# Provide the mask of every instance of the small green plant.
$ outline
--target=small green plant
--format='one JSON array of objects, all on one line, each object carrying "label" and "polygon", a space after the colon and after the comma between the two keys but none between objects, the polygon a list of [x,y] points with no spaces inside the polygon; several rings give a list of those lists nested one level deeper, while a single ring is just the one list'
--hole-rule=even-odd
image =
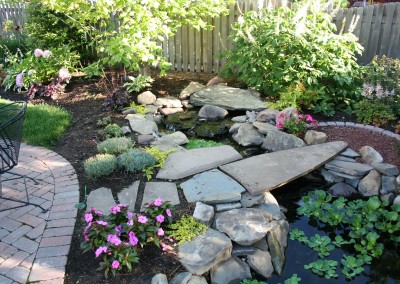
[{"label": "small green plant", "polygon": [[118,163],[119,167],[123,167],[126,171],[131,172],[135,172],[144,170],[146,168],[154,166],[156,163],[156,159],[150,154],[145,151],[136,149],[132,150],[130,150],[123,153],[119,156],[119,160]]},{"label": "small green plant", "polygon": [[112,123],[111,116],[106,116],[98,120],[96,124],[99,126],[106,126]]},{"label": "small green plant", "polygon": [[150,76],[146,76],[138,75],[137,77],[129,76],[128,75],[128,79],[131,81],[126,83],[122,86],[126,87],[127,91],[131,93],[134,92],[139,92],[144,89],[148,87],[151,87],[151,83],[154,81]]},{"label": "small green plant", "polygon": [[133,100],[128,107],[124,109],[135,109],[137,114],[143,114],[143,115],[147,113],[147,110],[145,105],[136,105],[136,104]]},{"label": "small green plant", "polygon": [[84,197],[83,201],[74,205],[75,208],[82,210],[86,208],[87,194],[87,189],[85,185],[84,190]]},{"label": "small green plant", "polygon": [[88,159],[84,162],[84,168],[85,172],[88,177],[89,178],[94,180],[100,177],[109,175],[110,174],[117,168],[117,160],[115,156],[108,154],[99,154],[95,156]]},{"label": "small green plant", "polygon": [[296,228],[292,229],[289,234],[291,240],[296,240],[304,244],[306,244],[308,243],[308,239],[304,232]]},{"label": "small green plant", "polygon": [[109,124],[104,128],[104,132],[103,132],[105,137],[107,138],[120,137],[121,135],[121,127],[116,124]]},{"label": "small green plant", "polygon": [[178,241],[177,245],[180,245],[187,241],[189,241],[193,238],[201,234],[205,234],[208,227],[205,225],[195,220],[192,216],[184,215],[174,224],[169,225],[168,228],[172,230],[166,232],[171,236],[171,237]]},{"label": "small green plant", "polygon": [[291,277],[285,280],[284,284],[298,284],[301,280],[300,276],[299,278],[297,274],[293,274]]},{"label": "small green plant", "polygon": [[152,147],[144,147],[143,150],[145,151],[156,159],[157,163],[155,165],[148,167],[146,167],[143,171],[146,176],[147,180],[151,180],[155,168],[162,168],[169,154],[175,152],[175,150],[170,150],[165,152],[154,146],[150,146]]},{"label": "small green plant", "polygon": [[134,143],[133,142],[130,138],[122,137],[117,137],[113,138],[109,138],[102,142],[97,145],[97,148],[100,153],[104,154],[106,154],[104,153],[117,155],[122,153],[128,150],[133,147]]},{"label": "small green plant", "polygon": [[[345,277],[350,279],[360,274],[364,271],[364,266],[366,262],[362,256],[356,256],[358,257],[342,255],[344,256],[343,257],[341,261],[342,266],[343,266],[342,270],[341,270]],[[369,261],[373,260],[372,259],[371,257],[367,256],[366,256]]]},{"label": "small green plant", "polygon": [[308,242],[308,246],[318,252],[318,256],[321,258],[328,256],[329,256],[330,252],[334,249],[334,245],[331,244],[331,240],[329,237],[325,236],[321,236],[318,234],[316,234],[310,238]]},{"label": "small green plant", "polygon": [[224,144],[220,142],[216,142],[211,140],[197,139],[190,139],[190,141],[186,144],[186,148],[189,149],[202,148],[209,147],[220,146],[224,145]]},{"label": "small green plant", "polygon": [[310,269],[313,273],[326,278],[327,279],[337,278],[339,276],[336,273],[338,262],[333,260],[318,260],[309,264],[304,266],[305,269]]},{"label": "small green plant", "polygon": [[356,116],[358,122],[366,124],[371,124],[377,126],[386,126],[390,122],[396,119],[396,116],[391,106],[382,101],[376,100],[369,100],[365,99],[356,103],[354,108],[354,112]]},{"label": "small green plant", "polygon": [[255,279],[243,279],[241,282],[241,284],[267,284],[267,283],[263,281],[259,281]]},{"label": "small green plant", "polygon": [[334,237],[336,238],[331,242],[337,247],[342,247],[344,245],[350,244],[350,242],[346,240],[344,240],[342,236],[338,235]]}]

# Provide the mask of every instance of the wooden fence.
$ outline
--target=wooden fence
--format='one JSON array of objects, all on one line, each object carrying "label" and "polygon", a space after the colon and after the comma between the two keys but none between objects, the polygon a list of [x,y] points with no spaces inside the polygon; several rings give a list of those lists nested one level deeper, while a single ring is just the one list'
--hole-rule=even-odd
[{"label": "wooden fence", "polygon": [[7,4],[0,2],[0,37],[6,37],[8,33],[4,31],[4,26],[7,21],[12,21],[14,26],[14,29],[22,29],[25,24],[26,20],[25,9],[25,5],[23,4],[18,4],[11,6]]},{"label": "wooden fence", "polygon": [[[252,10],[258,10],[262,8],[268,8],[272,9],[283,5],[287,5],[288,1],[282,0],[240,0],[229,7],[229,15],[207,19],[208,23],[214,26],[214,30],[195,30],[185,26],[181,27],[175,35],[162,42],[163,54],[172,63],[172,69],[180,71],[203,72],[218,72],[225,61],[219,55],[232,47],[232,42],[227,38],[231,31],[231,24],[237,21],[238,16]],[[395,58],[400,58],[400,2],[381,5],[377,5],[339,10],[332,20],[337,26],[338,33],[352,30],[357,37],[365,49],[363,54],[358,61],[363,64],[370,62],[375,55],[386,55]],[[20,5],[14,8],[0,3],[0,28],[3,20],[13,20],[16,25],[23,25],[25,21],[24,7]]]}]

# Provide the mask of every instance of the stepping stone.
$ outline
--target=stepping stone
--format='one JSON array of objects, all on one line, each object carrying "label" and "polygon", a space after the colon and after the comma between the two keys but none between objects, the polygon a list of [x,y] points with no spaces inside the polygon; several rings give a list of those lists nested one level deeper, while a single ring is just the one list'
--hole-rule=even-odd
[{"label": "stepping stone", "polygon": [[128,120],[132,131],[136,132],[140,134],[152,134],[153,132],[157,132],[158,130],[157,124],[153,121],[147,120],[143,115],[133,114],[129,114],[124,118]]},{"label": "stepping stone", "polygon": [[373,168],[371,166],[359,163],[342,161],[338,160],[333,160],[326,164],[325,163],[325,168],[336,172],[340,172],[348,175],[357,176],[363,176],[369,173]]},{"label": "stepping stone", "polygon": [[160,198],[164,201],[170,201],[171,205],[176,205],[180,204],[179,198],[176,185],[175,183],[163,182],[147,182],[145,186],[144,195],[143,194],[143,199],[140,211],[144,211],[144,204],[151,202],[152,202],[158,198]]},{"label": "stepping stone", "polygon": [[344,179],[358,180],[364,177],[361,175],[362,176],[355,175],[351,175],[347,174],[332,170],[329,170],[329,171],[331,174],[336,176],[346,178]]},{"label": "stepping stone", "polygon": [[156,177],[159,179],[175,180],[180,179],[205,171],[212,169],[224,164],[239,160],[243,157],[232,147],[227,145],[222,146],[201,148],[191,150],[172,153],[167,158],[163,167],[158,173]]},{"label": "stepping stone", "polygon": [[140,185],[140,181],[135,181],[134,183],[127,188],[124,188],[119,194],[118,192],[118,197],[119,203],[123,204],[127,204],[130,211],[134,211],[135,209],[135,205],[137,197],[139,185]]},{"label": "stepping stone", "polygon": [[200,235],[184,243],[178,247],[178,259],[185,268],[190,272],[197,275],[201,275],[203,274],[222,261],[229,259],[231,256],[232,246],[232,242],[225,234],[209,228],[204,235]]},{"label": "stepping stone", "polygon": [[94,208],[101,211],[104,215],[109,215],[110,213],[110,208],[114,206],[116,203],[113,197],[111,189],[102,187],[95,190],[91,191],[87,198],[87,210]]},{"label": "stepping stone", "polygon": [[300,177],[305,175],[319,167],[336,156],[347,147],[347,143],[342,141],[332,142],[281,151],[254,156],[243,160],[234,162],[226,165],[220,166],[221,170],[233,178],[246,188],[252,195],[257,195],[274,189]]},{"label": "stepping stone", "polygon": [[202,201],[209,204],[213,204],[230,202],[237,201],[241,199],[241,193],[247,191],[240,184],[225,174],[218,170],[214,169],[200,174],[195,175],[194,177],[180,185],[188,202]]}]

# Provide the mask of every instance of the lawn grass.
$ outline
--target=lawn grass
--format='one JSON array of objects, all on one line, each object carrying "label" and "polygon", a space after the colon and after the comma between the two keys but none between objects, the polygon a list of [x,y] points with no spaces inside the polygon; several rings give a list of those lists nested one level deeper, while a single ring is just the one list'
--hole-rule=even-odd
[{"label": "lawn grass", "polygon": [[[23,133],[23,141],[31,145],[42,146],[42,147],[51,148],[61,137],[71,123],[71,116],[69,112],[62,108],[45,104],[34,105],[28,103],[28,105],[25,117]],[[11,102],[8,100],[0,99],[0,104],[6,104]]]}]

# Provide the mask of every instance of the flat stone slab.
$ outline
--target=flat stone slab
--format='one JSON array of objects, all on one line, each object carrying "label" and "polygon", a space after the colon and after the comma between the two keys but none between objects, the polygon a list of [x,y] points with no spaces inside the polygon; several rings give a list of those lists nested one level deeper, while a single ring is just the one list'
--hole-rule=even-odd
[{"label": "flat stone slab", "polygon": [[201,201],[212,204],[229,202],[241,200],[241,193],[247,191],[240,184],[228,176],[217,169],[214,169],[197,175],[185,182],[181,183],[181,187],[188,202],[192,202]]},{"label": "flat stone slab", "polygon": [[124,188],[119,194],[118,192],[118,197],[119,203],[123,204],[127,204],[130,211],[134,211],[135,209],[135,205],[137,197],[139,185],[140,185],[140,181],[135,181],[134,183],[127,188]]},{"label": "flat stone slab", "polygon": [[180,204],[179,198],[176,185],[175,183],[165,182],[147,182],[145,186],[145,187],[142,204],[140,210],[143,211],[144,209],[144,204],[151,202],[152,202],[158,198],[160,198],[164,201],[170,201],[171,205],[176,205]]},{"label": "flat stone slab", "polygon": [[369,173],[373,168],[371,166],[355,162],[349,162],[337,160],[333,160],[326,164],[325,167],[327,169],[332,170],[336,172],[340,172],[346,174],[354,176],[363,176]]},{"label": "flat stone slab", "polygon": [[158,173],[156,177],[159,179],[175,180],[180,179],[205,171],[209,170],[228,163],[242,159],[242,157],[233,147],[226,145],[222,146],[202,148],[185,151],[171,153],[166,160],[163,168]]},{"label": "flat stone slab", "polygon": [[110,208],[114,206],[116,203],[113,197],[111,189],[102,187],[97,189],[90,192],[87,198],[87,210],[94,208],[101,211],[104,215],[109,215],[110,213]]},{"label": "flat stone slab", "polygon": [[347,143],[342,141],[336,141],[327,143],[286,150],[254,156],[243,160],[234,162],[226,165],[220,166],[221,170],[243,185],[250,194],[256,195],[272,190],[300,177],[305,175],[319,167],[336,156],[347,147]]},{"label": "flat stone slab", "polygon": [[203,106],[208,104],[218,106],[228,110],[251,110],[260,111],[266,109],[267,105],[260,99],[259,93],[255,91],[247,90],[236,88],[220,85],[213,85],[200,90],[194,93],[190,97],[190,103],[195,106]]}]

